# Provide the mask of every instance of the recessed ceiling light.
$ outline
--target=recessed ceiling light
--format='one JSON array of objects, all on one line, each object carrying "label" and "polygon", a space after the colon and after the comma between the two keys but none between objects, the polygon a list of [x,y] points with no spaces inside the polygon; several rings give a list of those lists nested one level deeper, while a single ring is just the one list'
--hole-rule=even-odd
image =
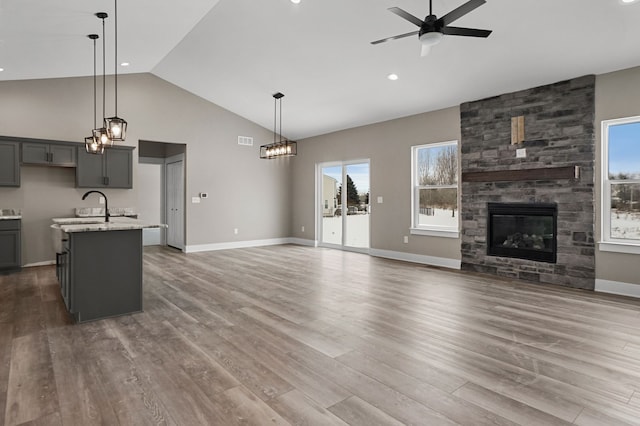
[{"label": "recessed ceiling light", "polygon": [[397,74],[391,73],[393,74],[389,74],[387,77],[389,80],[394,81],[398,80],[398,78],[399,78]]},{"label": "recessed ceiling light", "polygon": [[131,64],[128,62],[122,62],[120,65],[123,67],[127,67]]},{"label": "recessed ceiling light", "polygon": [[0,68],[0,72],[3,72],[4,70],[4,68]]},{"label": "recessed ceiling light", "polygon": [[295,4],[299,4],[301,0],[291,0],[291,2]]},{"label": "recessed ceiling light", "polygon": [[621,0],[619,1],[623,4],[630,4],[638,2],[640,0]]}]

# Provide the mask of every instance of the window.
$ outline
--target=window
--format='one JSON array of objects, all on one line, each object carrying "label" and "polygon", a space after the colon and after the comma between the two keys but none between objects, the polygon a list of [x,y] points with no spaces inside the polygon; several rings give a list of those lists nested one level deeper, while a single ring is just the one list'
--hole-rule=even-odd
[{"label": "window", "polygon": [[458,234],[458,146],[457,141],[450,141],[441,143],[422,145],[412,147],[412,224],[411,233],[415,234],[439,236],[457,238]]},{"label": "window", "polygon": [[640,252],[633,248],[629,250],[622,248],[614,249],[613,246],[636,246],[640,250],[640,117],[627,118],[603,121],[602,126],[602,139],[603,143],[602,152],[602,239],[605,244],[600,246],[602,250]]}]

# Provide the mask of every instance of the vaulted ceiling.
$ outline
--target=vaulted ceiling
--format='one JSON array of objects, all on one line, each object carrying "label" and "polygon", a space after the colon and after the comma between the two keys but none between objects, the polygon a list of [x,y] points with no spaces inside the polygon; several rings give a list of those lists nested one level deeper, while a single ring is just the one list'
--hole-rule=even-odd
[{"label": "vaulted ceiling", "polygon": [[[422,19],[429,13],[428,0],[302,0],[297,5],[288,0],[120,0],[118,6],[119,62],[130,62],[130,67],[119,67],[119,73],[149,72],[267,128],[273,128],[273,92],[283,92],[283,132],[288,138],[297,139],[456,105],[468,101],[592,73],[597,74],[640,65],[640,2],[624,5],[621,0],[492,0],[455,22],[456,26],[494,30],[488,39],[447,36],[423,58],[417,36],[371,46],[372,40],[416,30],[415,26],[386,10],[396,5]],[[0,76],[0,80],[35,79],[92,75],[92,45],[86,34],[101,33],[101,22],[92,14],[103,10],[111,15],[107,20],[107,73],[113,73],[113,0],[62,0],[56,1],[0,0]],[[433,0],[434,14],[441,16],[463,4],[466,0]],[[397,82],[386,79],[391,72],[399,75]]]}]

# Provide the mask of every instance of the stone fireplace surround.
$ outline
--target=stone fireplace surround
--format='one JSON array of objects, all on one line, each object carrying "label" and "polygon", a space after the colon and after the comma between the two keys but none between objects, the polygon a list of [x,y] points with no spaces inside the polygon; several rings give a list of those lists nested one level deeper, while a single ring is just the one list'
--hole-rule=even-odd
[{"label": "stone fireplace surround", "polygon": [[[461,158],[462,178],[461,209],[461,239],[462,269],[539,282],[593,290],[595,278],[594,218],[595,114],[595,76],[591,75],[579,78],[477,101],[461,104]],[[557,263],[550,263],[487,255],[487,206],[488,202],[503,203],[556,203],[558,208],[557,225]],[[525,141],[517,145],[511,145],[511,117],[525,116]],[[526,149],[526,158],[516,158],[516,149]]]}]

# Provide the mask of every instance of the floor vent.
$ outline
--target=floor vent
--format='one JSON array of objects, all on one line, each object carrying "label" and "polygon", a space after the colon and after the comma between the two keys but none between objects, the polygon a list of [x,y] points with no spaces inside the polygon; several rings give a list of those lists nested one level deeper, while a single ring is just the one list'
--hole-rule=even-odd
[{"label": "floor vent", "polygon": [[253,146],[253,138],[251,137],[242,136],[238,136],[238,145],[247,146]]}]

